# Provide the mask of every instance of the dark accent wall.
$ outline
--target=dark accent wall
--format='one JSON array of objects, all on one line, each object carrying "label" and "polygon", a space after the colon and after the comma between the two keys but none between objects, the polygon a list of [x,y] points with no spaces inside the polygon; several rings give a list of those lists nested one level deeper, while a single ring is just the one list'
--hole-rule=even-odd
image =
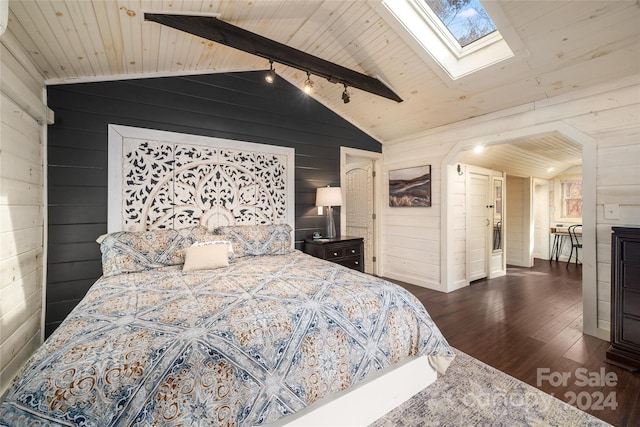
[{"label": "dark accent wall", "polygon": [[[313,232],[324,230],[324,218],[317,215],[315,205],[315,188],[328,185],[339,186],[339,146],[381,152],[379,143],[280,77],[273,86],[263,81],[263,71],[222,74],[48,86],[48,105],[55,113],[55,124],[48,128],[48,257],[46,317],[46,337],[50,334],[77,304],[101,273],[101,255],[95,239],[107,231],[107,178],[108,124],[116,124],[246,141],[295,148],[295,187],[296,247],[301,249],[301,241]],[[339,228],[339,209],[335,210]]]}]

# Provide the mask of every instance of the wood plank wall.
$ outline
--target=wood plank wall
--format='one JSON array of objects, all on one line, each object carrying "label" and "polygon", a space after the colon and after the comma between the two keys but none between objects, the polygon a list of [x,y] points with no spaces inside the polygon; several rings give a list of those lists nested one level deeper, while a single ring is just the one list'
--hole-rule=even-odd
[{"label": "wood plank wall", "polygon": [[31,114],[35,111],[44,112],[46,108],[42,99],[44,92],[44,82],[30,62],[23,56],[9,33],[5,33],[0,44],[1,72],[0,119],[0,396],[6,391],[12,379],[26,360],[41,343],[42,296],[43,268],[44,193],[43,126]]},{"label": "wood plank wall", "polygon": [[106,231],[107,199],[107,124],[117,124],[254,142],[296,148],[296,186],[296,247],[301,248],[301,240],[324,226],[324,218],[317,215],[315,207],[315,191],[318,186],[339,186],[339,147],[343,146],[378,152],[382,150],[379,143],[280,77],[272,87],[264,83],[262,71],[183,77],[175,77],[49,86],[48,93],[49,107],[56,112],[56,123],[49,128],[48,140],[49,160],[48,165],[49,229],[46,319],[46,336],[50,334],[78,302],[101,273],[100,251],[95,239]]},{"label": "wood plank wall", "polygon": [[[597,281],[583,298],[592,298],[595,294],[597,301],[597,332],[600,337],[608,337],[610,313],[610,246],[612,226],[625,226],[640,227],[640,86],[638,78],[634,77],[497,112],[493,114],[466,120],[396,141],[385,141],[383,149],[385,175],[389,169],[432,163],[433,185],[433,207],[421,209],[385,208],[384,219],[383,275],[423,286],[445,291],[454,285],[464,271],[466,260],[458,251],[458,243],[465,245],[463,229],[457,221],[457,207],[451,211],[454,242],[449,242],[449,253],[434,257],[434,248],[441,248],[440,207],[447,195],[441,195],[442,182],[439,178],[443,159],[459,141],[478,140],[486,141],[488,137],[534,126],[544,127],[549,123],[567,123],[578,132],[597,141],[596,159],[586,159],[590,169],[582,171],[595,179],[596,203],[584,207],[596,215],[596,259],[595,274],[587,272],[589,284]],[[409,263],[396,262],[394,256],[405,248],[411,248],[411,256],[417,262]],[[604,204],[612,204],[620,209],[617,218],[605,217]],[[448,265],[450,283],[443,283],[440,271],[440,263]],[[585,265],[584,270],[593,266]]]}]

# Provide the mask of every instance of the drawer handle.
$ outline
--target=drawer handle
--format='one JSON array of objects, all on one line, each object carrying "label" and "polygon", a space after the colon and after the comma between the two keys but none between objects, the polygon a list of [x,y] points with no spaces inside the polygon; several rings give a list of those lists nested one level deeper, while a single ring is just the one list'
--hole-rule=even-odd
[{"label": "drawer handle", "polygon": [[339,253],[335,252],[334,251],[333,256],[337,256],[338,254]]},{"label": "drawer handle", "polygon": [[351,253],[354,254],[356,253],[356,250],[355,249],[351,249]]},{"label": "drawer handle", "polygon": [[355,265],[359,265],[359,261],[355,261]]}]

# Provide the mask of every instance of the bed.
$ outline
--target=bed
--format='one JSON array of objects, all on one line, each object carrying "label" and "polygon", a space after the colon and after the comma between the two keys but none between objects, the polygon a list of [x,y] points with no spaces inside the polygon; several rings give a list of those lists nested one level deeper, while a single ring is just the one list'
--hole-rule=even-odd
[{"label": "bed", "polygon": [[108,234],[99,237],[103,273],[83,299],[23,367],[0,406],[0,426],[88,426],[213,425],[246,426],[367,424],[412,396],[444,372],[455,355],[419,301],[403,288],[381,279],[306,255],[294,247],[294,151],[290,148],[121,126],[109,125]]},{"label": "bed", "polygon": [[381,279],[290,249],[290,226],[278,225],[220,227],[213,233],[201,226],[172,230],[112,233],[101,238],[104,275],[95,283],[78,306],[27,363],[0,408],[0,424],[11,426],[64,425],[108,426],[125,425],[221,425],[252,426],[277,421],[331,395],[353,386],[379,371],[411,357],[424,356],[433,367],[444,371],[454,354],[420,302],[403,288]]}]

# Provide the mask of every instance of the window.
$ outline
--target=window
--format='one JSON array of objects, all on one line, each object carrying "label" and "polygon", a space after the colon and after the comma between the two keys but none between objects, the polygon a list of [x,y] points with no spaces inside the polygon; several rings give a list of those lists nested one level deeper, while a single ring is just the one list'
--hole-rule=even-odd
[{"label": "window", "polygon": [[[480,0],[382,0],[380,8],[381,14],[432,68],[446,84],[453,84],[455,80],[503,61],[526,53],[526,49],[504,14],[499,3],[494,1],[486,1],[482,6]],[[509,44],[505,39],[508,35]]]},{"label": "window", "polygon": [[573,180],[565,180],[561,182],[562,206],[562,218],[575,218],[579,219],[582,218],[582,182]]},{"label": "window", "polygon": [[478,0],[423,0],[425,4],[438,18],[462,48],[496,31],[495,25],[487,13]]}]

